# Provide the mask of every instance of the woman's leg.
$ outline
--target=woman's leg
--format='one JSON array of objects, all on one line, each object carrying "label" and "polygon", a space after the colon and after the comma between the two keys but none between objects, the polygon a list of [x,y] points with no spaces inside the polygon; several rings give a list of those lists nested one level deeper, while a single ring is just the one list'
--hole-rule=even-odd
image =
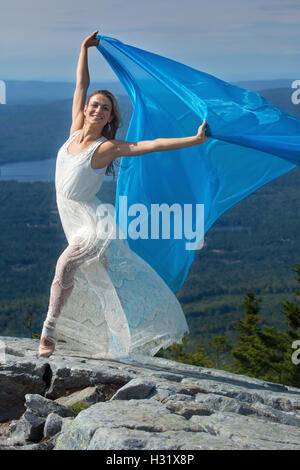
[{"label": "woman's leg", "polygon": [[51,286],[50,293],[49,307],[45,321],[43,325],[39,350],[39,356],[49,357],[53,352],[55,348],[56,338],[55,330],[57,320],[61,312],[62,307],[64,306],[71,293],[73,288],[74,276],[76,269],[86,260],[96,255],[96,248],[87,245],[83,239],[77,239],[75,243],[68,246],[61,255],[57,262],[54,279]]}]

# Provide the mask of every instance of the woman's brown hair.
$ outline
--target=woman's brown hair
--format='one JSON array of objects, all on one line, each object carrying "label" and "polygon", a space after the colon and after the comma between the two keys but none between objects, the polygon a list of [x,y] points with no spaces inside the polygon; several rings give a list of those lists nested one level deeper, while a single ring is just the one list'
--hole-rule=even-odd
[{"label": "woman's brown hair", "polygon": [[[88,105],[90,100],[94,95],[101,94],[108,98],[111,101],[112,107],[111,113],[112,117],[111,121],[105,125],[102,131],[102,136],[108,139],[114,139],[121,122],[121,119],[117,101],[115,97],[112,93],[107,90],[97,90],[92,93],[89,96],[86,104]],[[108,166],[105,174],[110,175],[108,174],[113,174],[113,177],[115,177],[115,173],[114,162],[112,161]]]}]

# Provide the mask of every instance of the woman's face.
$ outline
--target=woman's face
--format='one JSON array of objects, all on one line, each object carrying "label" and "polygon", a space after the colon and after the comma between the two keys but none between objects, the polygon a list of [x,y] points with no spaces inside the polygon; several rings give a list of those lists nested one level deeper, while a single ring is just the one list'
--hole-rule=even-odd
[{"label": "woman's face", "polygon": [[112,116],[111,117],[112,109],[112,104],[109,98],[104,95],[100,94],[96,94],[91,97],[88,104],[87,106],[86,104],[84,113],[86,121],[87,121],[91,124],[99,124],[103,128],[111,120]]}]

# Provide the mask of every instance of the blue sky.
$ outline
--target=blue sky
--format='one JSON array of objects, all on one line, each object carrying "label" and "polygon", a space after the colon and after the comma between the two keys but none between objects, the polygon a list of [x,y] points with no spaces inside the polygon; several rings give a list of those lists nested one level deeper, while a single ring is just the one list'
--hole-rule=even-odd
[{"label": "blue sky", "polygon": [[[244,79],[300,78],[300,0],[154,0],[53,0],[49,1],[39,0],[2,0],[0,22],[0,79],[63,81],[73,81],[80,44],[85,37],[97,28],[104,35],[115,37],[124,42],[168,57],[229,81]],[[91,81],[114,79],[114,74],[97,50],[93,49],[89,54]]]}]

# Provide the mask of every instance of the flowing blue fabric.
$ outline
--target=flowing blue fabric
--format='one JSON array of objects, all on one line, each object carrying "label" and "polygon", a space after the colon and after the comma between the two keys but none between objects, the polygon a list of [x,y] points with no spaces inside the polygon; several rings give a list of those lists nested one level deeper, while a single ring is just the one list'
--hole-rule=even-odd
[{"label": "flowing blue fabric", "polygon": [[[158,239],[151,239],[150,228],[146,239],[143,231],[140,238],[134,239],[130,236],[130,216],[126,222],[125,206],[119,206],[119,196],[127,196],[127,208],[137,203],[147,207],[147,215],[140,218],[143,223],[148,216],[149,228],[154,204],[179,204],[184,214],[184,204],[204,204],[204,234],[208,231],[215,221],[226,211],[241,200],[265,184],[300,164],[300,121],[272,105],[258,94],[230,84],[215,77],[164,57],[130,46],[110,37],[98,36],[100,40],[98,48],[120,80],[128,94],[133,106],[133,113],[126,140],[131,142],[161,138],[185,137],[195,135],[204,118],[209,127],[209,139],[203,144],[179,150],[154,153],[137,157],[123,157],[118,176],[116,203],[117,221],[125,234],[129,225],[128,242],[132,250],[146,260],[160,275],[174,292],[182,286],[194,258],[195,251],[186,249],[187,237],[164,239],[161,227]],[[197,232],[199,223],[194,212],[192,231]]]}]

